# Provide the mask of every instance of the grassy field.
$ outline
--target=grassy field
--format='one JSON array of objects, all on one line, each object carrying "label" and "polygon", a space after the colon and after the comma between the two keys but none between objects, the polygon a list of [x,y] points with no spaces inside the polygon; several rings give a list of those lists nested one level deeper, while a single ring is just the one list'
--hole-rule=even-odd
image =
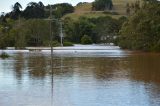
[{"label": "grassy field", "polygon": [[110,16],[114,18],[118,18],[122,16],[126,16],[126,5],[127,3],[131,4],[137,1],[138,0],[112,0],[113,2],[113,10],[110,12],[115,12],[119,14],[117,15],[106,14],[102,11],[92,11],[92,4],[90,3],[82,4],[84,5],[75,6],[75,12],[70,14],[65,15],[63,18],[67,17],[71,17],[72,19],[76,20],[81,16],[87,17],[90,18],[95,17],[106,16]]},{"label": "grassy field", "polygon": [[114,8],[113,6],[113,11],[114,11],[122,15],[126,15],[126,5],[128,2],[131,6],[131,4],[136,2],[138,0],[112,0],[113,2]]},{"label": "grassy field", "polygon": [[73,18],[71,19],[77,20],[79,17],[84,16],[82,17],[92,18],[96,18],[102,16],[110,16],[117,19],[122,16],[125,16],[123,15],[117,15],[105,14],[102,12],[83,12],[85,13],[80,13],[76,14],[78,13],[73,13],[65,15],[63,18],[68,17]]}]

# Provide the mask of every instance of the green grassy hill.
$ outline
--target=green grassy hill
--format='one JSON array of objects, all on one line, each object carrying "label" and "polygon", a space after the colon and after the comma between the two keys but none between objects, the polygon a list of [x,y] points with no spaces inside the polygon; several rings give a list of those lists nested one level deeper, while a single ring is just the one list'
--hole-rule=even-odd
[{"label": "green grassy hill", "polygon": [[131,4],[137,1],[138,0],[112,0],[113,2],[113,10],[109,11],[110,13],[111,11],[111,14],[107,12],[101,11],[92,11],[92,4],[90,3],[82,4],[84,5],[75,6],[75,12],[70,14],[65,15],[63,18],[68,17],[70,17],[75,20],[79,18],[81,16],[87,17],[90,18],[95,17],[106,16],[110,16],[114,18],[118,18],[122,16],[126,16],[126,5],[127,3]]},{"label": "green grassy hill", "polygon": [[137,1],[139,0],[112,0],[113,2],[114,8],[113,6],[113,11],[114,11],[122,15],[126,15],[126,5],[128,2],[131,6],[131,4],[136,2]]}]

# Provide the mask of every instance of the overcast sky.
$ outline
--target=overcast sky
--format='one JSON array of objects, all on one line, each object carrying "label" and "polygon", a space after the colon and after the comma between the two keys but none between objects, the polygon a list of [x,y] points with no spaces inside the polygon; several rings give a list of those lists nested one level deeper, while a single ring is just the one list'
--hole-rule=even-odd
[{"label": "overcast sky", "polygon": [[65,3],[63,2],[67,3],[65,2],[70,3],[73,5],[75,5],[79,2],[91,2],[95,0],[0,0],[0,13],[3,12],[7,12],[11,11],[12,7],[12,5],[16,3],[17,2],[18,2],[22,5],[23,9],[24,9],[29,2],[37,2],[42,1],[44,4],[45,5],[59,3]]}]

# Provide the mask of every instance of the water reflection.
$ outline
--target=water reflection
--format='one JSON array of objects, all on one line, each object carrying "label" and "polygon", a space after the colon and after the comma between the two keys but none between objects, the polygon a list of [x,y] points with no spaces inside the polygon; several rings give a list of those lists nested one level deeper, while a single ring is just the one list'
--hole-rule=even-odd
[{"label": "water reflection", "polygon": [[155,83],[159,83],[160,85],[160,76],[159,78],[160,74],[160,56],[156,54],[153,54],[143,55],[142,54],[140,55],[131,56],[130,62],[129,66],[131,70],[130,73],[131,71],[131,78],[136,80],[137,81],[142,81],[148,83],[150,83],[154,82]]},{"label": "water reflection", "polygon": [[146,92],[149,96],[147,97],[149,97],[148,101],[150,102],[150,106],[159,106],[160,104],[160,76],[159,78],[160,74],[160,55],[158,54],[150,54],[146,55],[142,54],[140,55],[135,55],[131,57],[129,66],[130,68],[130,79],[135,81],[137,82],[141,82],[144,86],[144,88]]},{"label": "water reflection", "polygon": [[23,54],[24,53],[19,53],[15,56],[15,60],[17,61],[13,62],[14,64],[14,71],[15,75],[19,81],[20,80],[22,79],[23,71],[25,68],[25,60]]},{"label": "water reflection", "polygon": [[[28,105],[49,106],[106,106],[106,104],[110,106],[160,106],[160,64],[160,55],[150,54],[139,54],[120,57],[64,57],[62,56],[58,57],[50,58],[50,56],[43,54],[39,53],[33,54],[35,53],[18,53],[12,58],[8,60],[0,60],[0,79],[3,83],[0,83],[0,98],[4,97],[0,101],[0,105],[4,106],[11,105],[11,104],[15,106],[21,105],[28,106]],[[21,87],[17,86],[16,81],[21,81]],[[51,59],[53,60],[53,65],[51,65]],[[4,102],[10,100],[7,104]],[[22,98],[24,99],[17,99]]]},{"label": "water reflection", "polygon": [[107,79],[109,79],[107,80],[114,78],[112,77],[116,77],[114,76],[118,74],[115,74],[117,71],[118,70],[123,67],[120,67],[121,63],[121,58],[114,58],[116,59],[112,58],[103,58],[102,57],[101,62],[93,61],[94,62],[93,65],[97,65],[96,66],[94,70],[94,75],[95,75],[97,79],[103,79],[101,80]]},{"label": "water reflection", "polygon": [[33,77],[38,78],[42,78],[42,79],[46,76],[47,72],[47,67],[49,64],[44,55],[37,56],[31,55],[33,56],[29,56],[27,59],[28,66],[29,70],[29,76],[35,78]]}]

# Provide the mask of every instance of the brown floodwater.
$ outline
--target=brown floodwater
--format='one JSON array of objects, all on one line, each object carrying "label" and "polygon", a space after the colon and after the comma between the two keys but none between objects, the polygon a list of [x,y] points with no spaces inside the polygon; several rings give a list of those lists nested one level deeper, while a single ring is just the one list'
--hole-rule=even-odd
[{"label": "brown floodwater", "polygon": [[160,54],[144,53],[136,53],[121,51],[115,51],[110,53],[93,54],[83,55],[79,54],[75,55],[58,54],[54,56],[53,61],[53,65],[51,65],[51,61],[50,54],[44,52],[40,53],[20,52],[13,53],[11,58],[5,59],[0,59],[0,106],[160,106]]}]

